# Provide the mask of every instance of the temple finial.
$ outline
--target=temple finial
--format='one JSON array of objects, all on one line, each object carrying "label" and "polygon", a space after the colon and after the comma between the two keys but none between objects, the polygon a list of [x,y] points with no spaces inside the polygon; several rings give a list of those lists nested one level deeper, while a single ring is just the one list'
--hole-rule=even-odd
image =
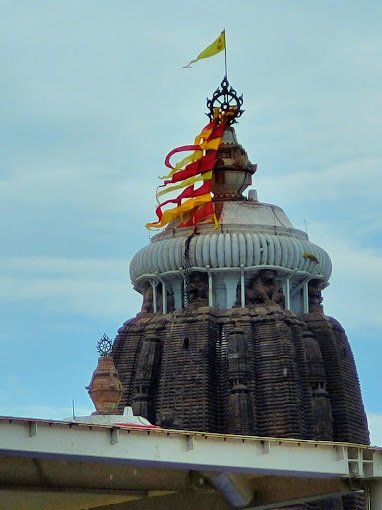
[{"label": "temple finial", "polygon": [[245,112],[241,108],[243,104],[243,95],[238,96],[236,90],[230,85],[226,75],[219,86],[213,94],[211,99],[207,98],[207,107],[209,111],[207,114],[211,121],[214,119],[218,119],[227,126],[237,122],[237,119]]}]

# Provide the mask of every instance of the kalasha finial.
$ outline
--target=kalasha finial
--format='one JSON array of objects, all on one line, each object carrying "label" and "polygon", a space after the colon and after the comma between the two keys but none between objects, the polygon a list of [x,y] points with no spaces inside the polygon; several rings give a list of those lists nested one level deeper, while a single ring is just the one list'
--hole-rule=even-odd
[{"label": "kalasha finial", "polygon": [[118,404],[122,395],[122,385],[117,372],[111,352],[112,348],[112,341],[104,334],[97,343],[97,349],[100,355],[96,369],[94,370],[90,384],[86,388],[97,410],[93,414],[99,414],[103,415],[112,414],[117,414]]},{"label": "kalasha finial", "polygon": [[103,334],[103,335],[97,343],[97,350],[101,357],[105,357],[110,355],[112,350],[112,342],[106,334]]},{"label": "kalasha finial", "polygon": [[206,114],[211,120],[218,118],[221,120],[224,118],[225,125],[230,125],[237,122],[237,119],[245,112],[240,108],[243,104],[243,95],[239,96],[236,91],[232,86],[230,86],[226,75],[221,82],[221,87],[216,89],[211,99],[207,99],[207,107],[210,112]]}]

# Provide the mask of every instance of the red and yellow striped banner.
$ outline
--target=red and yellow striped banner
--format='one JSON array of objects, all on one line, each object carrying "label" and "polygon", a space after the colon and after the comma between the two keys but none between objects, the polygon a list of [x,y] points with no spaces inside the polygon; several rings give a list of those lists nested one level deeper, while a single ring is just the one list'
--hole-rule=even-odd
[{"label": "red and yellow striped banner", "polygon": [[[163,177],[164,183],[157,190],[156,197],[159,204],[156,209],[157,221],[145,224],[149,228],[161,228],[173,221],[178,221],[177,227],[183,227],[195,225],[210,218],[217,225],[211,191],[213,170],[216,160],[216,156],[224,130],[224,124],[216,118],[207,124],[195,138],[194,144],[181,146],[172,150],[165,158],[165,164],[171,171]],[[189,151],[193,152],[184,158],[173,166],[170,159],[176,154]],[[179,195],[160,202],[159,198],[178,189],[183,189]],[[176,204],[174,208],[163,210],[168,204]],[[195,187],[198,183],[202,183],[199,187]]]}]

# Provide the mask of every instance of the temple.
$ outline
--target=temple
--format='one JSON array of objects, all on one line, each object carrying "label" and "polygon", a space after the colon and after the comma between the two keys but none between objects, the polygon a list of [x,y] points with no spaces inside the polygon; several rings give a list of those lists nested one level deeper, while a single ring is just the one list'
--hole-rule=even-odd
[{"label": "temple", "polygon": [[[174,219],[133,257],[130,267],[130,276],[135,290],[142,294],[142,307],[136,317],[126,321],[119,330],[111,352],[122,384],[122,396],[119,407],[131,406],[135,413],[164,428],[270,437],[322,440],[369,444],[369,434],[354,359],[343,326],[324,312],[322,292],[328,285],[332,269],[330,258],[324,249],[310,240],[307,233],[295,228],[280,206],[261,202],[254,188],[248,190],[257,166],[250,161],[246,151],[238,141],[233,124],[241,112],[242,99],[225,80],[208,103],[212,119],[223,112],[227,114],[224,125],[213,168],[211,189],[216,221],[206,220],[195,222]],[[361,494],[292,507],[326,510],[362,510],[366,507]]]},{"label": "temple", "polygon": [[[101,510],[293,510],[382,510],[382,447],[369,446],[369,434],[354,360],[343,326],[324,312],[322,292],[328,286],[332,268],[329,255],[302,231],[295,228],[279,206],[260,202],[255,189],[250,187],[257,168],[238,141],[233,125],[242,114],[243,100],[225,79],[207,102],[209,122],[196,137],[193,144],[175,148],[164,158],[168,173],[157,190],[156,220],[146,226],[161,229],[132,259],[130,273],[134,289],[142,295],[142,305],[135,317],[124,322],[113,342],[104,334],[96,345],[100,356],[87,389],[96,409],[90,416],[75,416],[59,420],[0,416],[0,507],[9,510],[81,510],[91,508]],[[188,154],[176,163],[172,161],[182,153]]]}]

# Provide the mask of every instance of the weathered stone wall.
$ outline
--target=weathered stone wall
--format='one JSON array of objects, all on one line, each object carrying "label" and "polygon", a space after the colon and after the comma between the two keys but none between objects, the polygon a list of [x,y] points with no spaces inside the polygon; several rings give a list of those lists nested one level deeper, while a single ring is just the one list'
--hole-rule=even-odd
[{"label": "weathered stone wall", "polygon": [[[132,405],[135,412],[164,427],[237,434],[355,442],[368,444],[369,440],[367,425],[354,359],[345,332],[339,323],[319,311],[299,316],[274,304],[267,306],[257,306],[220,310],[196,305],[164,315],[147,313],[125,323],[118,333],[113,346],[113,357],[123,385],[123,396],[119,406]],[[295,506],[294,510],[364,510],[364,502],[362,494],[339,499]]]}]

